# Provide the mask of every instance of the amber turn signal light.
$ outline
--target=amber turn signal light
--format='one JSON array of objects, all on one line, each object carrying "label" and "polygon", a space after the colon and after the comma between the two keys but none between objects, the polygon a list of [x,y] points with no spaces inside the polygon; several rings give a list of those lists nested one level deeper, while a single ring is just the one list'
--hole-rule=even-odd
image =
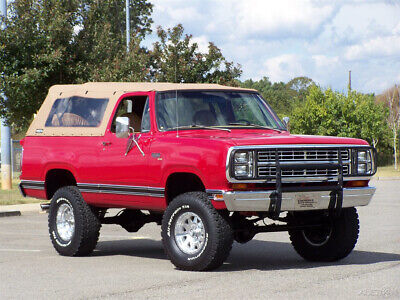
[{"label": "amber turn signal light", "polygon": [[232,188],[235,190],[246,190],[248,187],[249,186],[245,183],[234,183],[233,185],[232,183]]},{"label": "amber turn signal light", "polygon": [[346,183],[345,182],[345,187],[364,187],[368,186],[368,181],[366,180],[358,180],[356,181],[350,181]]}]

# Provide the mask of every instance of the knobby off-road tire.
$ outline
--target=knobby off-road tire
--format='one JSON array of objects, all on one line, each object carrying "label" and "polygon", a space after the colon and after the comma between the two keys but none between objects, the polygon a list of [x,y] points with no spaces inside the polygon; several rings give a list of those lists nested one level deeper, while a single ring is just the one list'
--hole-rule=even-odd
[{"label": "knobby off-road tire", "polygon": [[324,228],[320,229],[309,229],[305,230],[289,231],[290,239],[294,248],[298,254],[308,261],[328,262],[339,260],[349,255],[355,246],[357,242],[359,231],[359,222],[357,212],[355,208],[346,208],[342,210],[341,215],[337,218],[333,219],[331,223]]},{"label": "knobby off-road tire", "polygon": [[[84,256],[90,254],[96,246],[99,236],[101,224],[94,209],[89,206],[84,200],[79,190],[76,186],[66,186],[57,190],[51,202],[48,218],[48,223],[50,236],[53,246],[59,254],[66,256]],[[59,225],[56,224],[58,220]]]},{"label": "knobby off-road tire", "polygon": [[233,239],[233,234],[232,229],[227,219],[222,216],[212,205],[206,193],[202,192],[189,192],[177,196],[169,205],[164,214],[162,222],[162,241],[166,254],[173,264],[179,269],[183,270],[200,271],[211,270],[220,266],[227,258],[232,247]]}]

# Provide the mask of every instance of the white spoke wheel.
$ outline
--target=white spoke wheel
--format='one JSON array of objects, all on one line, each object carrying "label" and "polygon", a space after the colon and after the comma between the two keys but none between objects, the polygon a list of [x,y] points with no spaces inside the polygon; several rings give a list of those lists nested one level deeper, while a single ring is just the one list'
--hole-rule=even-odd
[{"label": "white spoke wheel", "polygon": [[[68,242],[70,241],[74,233],[75,229],[75,220],[72,205],[67,202],[66,203],[62,203],[58,208],[56,218],[56,226],[57,232],[59,236],[63,241]],[[66,201],[68,200],[64,198],[60,198],[59,200],[63,200]]]},{"label": "white spoke wheel", "polygon": [[162,222],[162,240],[165,252],[173,264],[179,269],[195,271],[211,270],[221,266],[228,256],[232,246],[233,240],[233,234],[231,226],[228,222],[212,205],[206,193],[202,192],[189,192],[177,196],[168,206],[164,214]]},{"label": "white spoke wheel", "polygon": [[200,217],[196,214],[192,212],[185,212],[179,216],[175,224],[174,233],[176,242],[180,250],[187,254],[192,255],[199,253],[202,249],[205,244],[205,239],[206,235],[204,225]]},{"label": "white spoke wheel", "polygon": [[79,190],[76,186],[67,186],[61,188],[56,191],[52,199],[49,211],[48,221],[50,237],[54,247],[59,254],[67,256],[82,256],[90,254],[94,249],[97,243],[101,225],[96,210],[88,205],[84,200]]}]

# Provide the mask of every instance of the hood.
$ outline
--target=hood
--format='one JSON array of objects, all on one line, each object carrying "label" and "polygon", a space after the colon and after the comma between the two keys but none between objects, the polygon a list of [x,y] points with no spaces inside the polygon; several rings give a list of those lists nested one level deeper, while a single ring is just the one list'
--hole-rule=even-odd
[{"label": "hood", "polygon": [[213,141],[226,142],[229,146],[260,145],[271,145],[294,144],[306,144],[310,145],[315,144],[335,144],[358,145],[369,145],[366,141],[360,139],[340,137],[324,136],[298,135],[293,135],[284,131],[280,133],[272,130],[247,130],[235,129],[230,132],[213,130],[187,130],[179,132],[179,136],[197,139],[203,139]]}]

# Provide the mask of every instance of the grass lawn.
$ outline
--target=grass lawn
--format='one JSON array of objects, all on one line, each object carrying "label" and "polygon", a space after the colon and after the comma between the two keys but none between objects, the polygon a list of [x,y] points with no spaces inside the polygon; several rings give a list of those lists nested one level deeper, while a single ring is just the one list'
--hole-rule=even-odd
[{"label": "grass lawn", "polygon": [[375,177],[400,177],[400,165],[398,166],[398,170],[395,170],[394,165],[392,165],[390,166],[378,167],[377,173],[376,173]]},{"label": "grass lawn", "polygon": [[3,205],[11,205],[18,204],[31,203],[35,203],[42,202],[38,199],[32,198],[24,198],[21,194],[18,187],[19,181],[13,181],[13,183],[12,190],[1,190],[0,188],[0,206]]}]

